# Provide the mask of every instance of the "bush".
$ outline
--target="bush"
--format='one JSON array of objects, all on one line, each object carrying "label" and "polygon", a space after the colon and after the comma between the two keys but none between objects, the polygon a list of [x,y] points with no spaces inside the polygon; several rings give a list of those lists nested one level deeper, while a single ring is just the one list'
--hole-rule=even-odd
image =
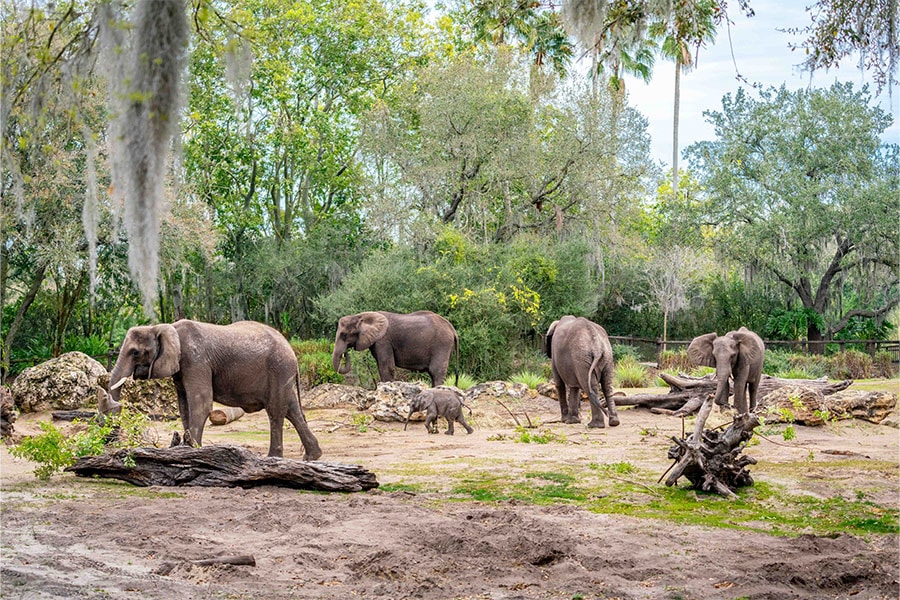
[{"label": "bush", "polygon": [[615,387],[637,388],[646,386],[649,378],[647,370],[636,360],[632,358],[626,358],[619,362],[615,367],[613,378],[613,382]]},{"label": "bush", "polygon": [[543,375],[528,371],[520,371],[512,376],[509,381],[513,383],[523,383],[531,389],[536,389],[537,386],[548,381]]},{"label": "bush", "polygon": [[876,352],[873,367],[874,372],[873,375],[886,378],[892,378],[896,376],[897,372],[897,368],[895,364],[894,366],[892,353],[885,351]]},{"label": "bush", "polygon": [[344,380],[343,376],[335,371],[332,365],[332,342],[326,339],[315,339],[311,340],[291,340],[290,344],[297,358],[300,376],[306,383],[307,389],[326,383],[340,383]]},{"label": "bush", "polygon": [[774,376],[775,377],[783,379],[815,379],[809,373],[799,368],[793,368],[793,369],[776,373]]},{"label": "bush", "polygon": [[837,354],[830,358],[828,377],[835,379],[864,379],[872,376],[873,366],[873,362],[872,357],[865,353],[855,350],[849,350]]},{"label": "bush", "polygon": [[640,353],[638,348],[629,344],[618,344],[612,344],[613,361],[617,363],[627,358],[633,359],[639,362],[641,358]]},{"label": "bush", "polygon": [[660,352],[658,359],[658,368],[661,370],[690,373],[694,366],[689,359],[686,350],[666,350]]},{"label": "bush", "polygon": [[822,377],[828,375],[829,359],[823,355],[817,354],[811,354],[807,355],[801,354],[788,354],[789,367],[788,372],[794,371],[806,373],[808,379],[813,379]]},{"label": "bush", "polygon": [[792,353],[786,350],[774,349],[772,350],[766,350],[764,356],[763,372],[774,377],[776,373],[784,372],[788,372],[792,369],[791,360]]},{"label": "bush", "polygon": [[26,438],[18,445],[10,449],[11,455],[38,463],[34,470],[34,475],[41,479],[46,479],[74,464],[79,457],[101,454],[105,447],[128,448],[138,447],[145,444],[148,419],[146,415],[123,407],[118,415],[103,417],[97,417],[85,422],[87,428],[67,438],[59,429],[49,422],[43,422],[39,424],[44,433]]}]

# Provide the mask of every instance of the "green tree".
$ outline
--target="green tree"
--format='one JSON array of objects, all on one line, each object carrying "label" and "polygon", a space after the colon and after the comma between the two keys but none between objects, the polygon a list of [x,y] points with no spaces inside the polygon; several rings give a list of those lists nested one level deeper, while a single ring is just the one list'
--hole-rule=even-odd
[{"label": "green tree", "polygon": [[[708,194],[702,217],[715,225],[714,248],[724,258],[770,276],[795,294],[803,309],[810,309],[822,319],[808,319],[808,338],[812,343],[840,332],[853,317],[880,319],[898,303],[898,242],[896,226],[896,192],[898,188],[898,146],[882,144],[878,136],[892,123],[892,117],[873,105],[868,90],[854,91],[852,84],[836,84],[828,89],[790,91],[784,88],[761,91],[759,99],[750,98],[745,91],[723,97],[723,112],[708,112],[708,119],[715,127],[717,140],[693,144],[687,152]],[[852,305],[844,301],[850,293],[854,299]]]}]

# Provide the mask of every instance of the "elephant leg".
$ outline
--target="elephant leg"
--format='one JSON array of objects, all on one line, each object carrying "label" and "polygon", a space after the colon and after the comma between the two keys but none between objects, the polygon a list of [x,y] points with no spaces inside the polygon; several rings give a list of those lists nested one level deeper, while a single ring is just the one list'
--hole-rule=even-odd
[{"label": "elephant leg", "polygon": [[454,421],[455,419],[450,416],[451,417],[446,417],[448,424],[448,428],[446,432],[444,432],[448,435],[454,435]]},{"label": "elephant leg", "polygon": [[465,429],[468,435],[469,434],[473,433],[474,429],[467,423],[461,409],[457,419],[457,420]]},{"label": "elephant leg", "polygon": [[738,415],[748,414],[747,391],[747,376],[743,374],[739,374],[735,376],[734,387],[734,406]]},{"label": "elephant leg", "polygon": [[183,380],[185,399],[187,406],[187,420],[182,415],[182,423],[187,426],[185,430],[190,436],[190,444],[197,447],[202,446],[202,438],[205,425],[212,408],[213,401],[211,376],[207,377],[195,377],[190,380]]},{"label": "elephant leg", "polygon": [[436,421],[437,415],[429,411],[426,416],[425,425],[426,429],[429,434],[436,433],[437,428],[434,422]]},{"label": "elephant leg", "polygon": [[752,381],[748,383],[749,399],[749,412],[755,412],[757,405],[757,394],[759,383],[759,381]]},{"label": "elephant leg", "polygon": [[283,457],[283,442],[284,414],[277,414],[271,411],[267,411],[270,424],[270,442],[268,456],[273,457]]},{"label": "elephant leg", "polygon": [[604,396],[606,400],[606,409],[609,420],[609,426],[612,427],[618,426],[620,423],[616,408],[611,381],[611,374],[609,370],[605,370],[601,376],[601,385]]},{"label": "elephant leg", "polygon": [[319,446],[317,439],[309,428],[301,407],[299,402],[295,403],[292,402],[288,411],[287,417],[298,433],[305,450],[304,460],[311,461],[317,460],[321,457],[322,451]]},{"label": "elephant leg", "polygon": [[591,419],[588,424],[588,428],[605,428],[605,416],[604,411],[600,404],[599,396],[595,388],[588,388],[588,394],[591,412]]},{"label": "elephant leg", "polygon": [[566,386],[562,384],[557,384],[556,387],[561,414],[561,421],[564,423],[568,422],[568,405],[566,397]]},{"label": "elephant leg", "polygon": [[183,428],[183,431],[189,431],[189,406],[185,389],[179,380],[175,385],[177,394],[179,413]]},{"label": "elephant leg", "polygon": [[576,424],[581,422],[580,415],[581,389],[577,387],[570,386],[566,386],[566,397],[568,408],[568,414],[563,420],[564,423]]}]

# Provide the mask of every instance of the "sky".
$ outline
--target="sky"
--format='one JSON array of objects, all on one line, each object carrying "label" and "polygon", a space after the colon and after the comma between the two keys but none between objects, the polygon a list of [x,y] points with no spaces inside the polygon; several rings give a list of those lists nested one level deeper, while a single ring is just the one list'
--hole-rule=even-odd
[{"label": "sky", "polygon": [[[805,5],[810,4],[809,0],[751,0],[756,16],[748,18],[739,12],[737,2],[729,3],[731,20],[729,45],[729,30],[723,25],[719,28],[715,42],[700,50],[696,68],[692,71],[682,75],[679,128],[679,146],[682,150],[694,142],[715,139],[713,127],[705,121],[702,113],[706,110],[722,110],[722,96],[749,85],[738,80],[738,73],[750,83],[760,83],[765,88],[785,85],[792,90],[808,87],[827,88],[836,81],[853,82],[855,89],[868,82],[873,93],[875,89],[870,77],[860,71],[854,57],[846,57],[838,69],[817,72],[811,76],[796,67],[805,58],[802,50],[791,51],[788,44],[801,42],[803,37],[777,31],[785,28],[806,26],[810,21]],[[626,83],[630,104],[648,118],[652,157],[670,168],[672,161],[672,129],[674,86],[674,63],[658,59],[649,85],[636,78],[627,78]],[[883,138],[886,142],[900,143],[900,130],[898,105],[900,90],[895,86],[891,100],[886,88],[877,99],[882,109],[893,114],[895,122]],[[759,98],[756,90],[748,89],[751,98]],[[680,153],[679,167],[685,166]]]}]

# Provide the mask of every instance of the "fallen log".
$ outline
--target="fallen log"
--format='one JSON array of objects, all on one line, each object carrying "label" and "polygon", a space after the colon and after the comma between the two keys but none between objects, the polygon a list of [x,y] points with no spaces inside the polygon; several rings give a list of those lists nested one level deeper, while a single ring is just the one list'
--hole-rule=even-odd
[{"label": "fallen log", "polygon": [[221,426],[231,422],[240,418],[246,413],[242,408],[226,406],[227,407],[217,408],[212,410],[209,415],[210,424],[217,426]]},{"label": "fallen log", "polygon": [[[671,388],[667,394],[637,394],[616,398],[616,405],[621,406],[633,406],[647,408],[656,413],[677,416],[685,416],[693,414],[698,411],[707,397],[715,394],[718,381],[714,372],[702,377],[693,377],[682,373],[677,376],[661,373],[660,377]],[[764,406],[764,397],[785,386],[797,386],[814,390],[825,396],[834,394],[847,388],[852,384],[852,379],[838,382],[829,382],[825,377],[813,380],[785,379],[762,375],[757,394],[760,406],[757,411]]]},{"label": "fallen log", "polygon": [[74,465],[65,469],[83,477],[115,478],[139,486],[153,486],[249,487],[271,485],[310,490],[334,492],[356,492],[375,488],[379,485],[374,474],[360,466],[316,461],[304,461],[274,457],[263,457],[238,446],[228,445],[213,445],[197,448],[182,445],[169,448],[135,448],[121,449],[98,456],[79,457]]},{"label": "fallen log", "polygon": [[[682,475],[691,482],[693,488],[715,493],[731,498],[736,498],[735,492],[738,488],[753,485],[753,480],[746,466],[757,463],[756,459],[741,454],[744,448],[753,435],[754,428],[760,424],[756,414],[740,415],[725,431],[705,429],[699,434],[700,440],[695,442],[697,432],[692,433],[687,439],[671,438],[677,444],[668,451],[668,456],[676,462],[660,478],[666,477],[665,486],[674,486]],[[707,403],[713,403],[711,397]]]}]

